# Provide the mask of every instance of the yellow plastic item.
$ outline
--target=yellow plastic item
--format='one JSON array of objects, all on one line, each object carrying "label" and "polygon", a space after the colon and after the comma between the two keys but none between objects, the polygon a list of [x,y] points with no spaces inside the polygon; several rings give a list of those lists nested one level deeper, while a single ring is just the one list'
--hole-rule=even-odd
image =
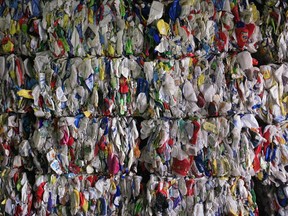
[{"label": "yellow plastic item", "polygon": [[[286,158],[286,157],[282,155],[281,158],[281,160],[283,164],[288,162],[288,158]],[[261,179],[260,178],[260,180],[261,180]]]},{"label": "yellow plastic item", "polygon": [[205,76],[206,75],[202,74],[198,77],[197,83],[199,87],[200,86],[204,84],[205,80]]},{"label": "yellow plastic item", "polygon": [[3,50],[5,53],[12,52],[14,49],[14,45],[9,39],[8,42],[6,44],[2,45]]},{"label": "yellow plastic item", "polygon": [[84,197],[84,201],[82,207],[83,211],[86,212],[88,211],[88,203],[86,199]]},{"label": "yellow plastic item", "polygon": [[188,0],[185,2],[187,6],[188,4],[189,6],[194,5],[195,1],[196,0]]},{"label": "yellow plastic item", "polygon": [[105,77],[105,74],[104,67],[100,66],[99,77],[101,81],[103,81]]},{"label": "yellow plastic item", "polygon": [[169,24],[167,23],[162,19],[160,19],[157,23],[157,27],[160,34],[167,36],[170,29]]},{"label": "yellow plastic item", "polygon": [[63,18],[63,27],[66,28],[69,22],[69,17],[66,13]]},{"label": "yellow plastic item", "polygon": [[230,208],[229,210],[229,214],[227,215],[234,216],[238,216],[238,214],[232,210]]},{"label": "yellow plastic item", "polygon": [[28,90],[22,89],[18,91],[17,94],[18,96],[23,97],[29,99],[33,99],[32,92],[32,90]]},{"label": "yellow plastic item", "polygon": [[209,122],[205,122],[203,125],[203,129],[207,131],[211,132],[215,134],[219,133],[218,132],[216,125],[213,124]]},{"label": "yellow plastic item", "polygon": [[283,137],[279,137],[279,143],[281,144],[285,144],[286,142],[284,138]]},{"label": "yellow plastic item", "polygon": [[253,205],[253,201],[251,196],[249,194],[247,198],[247,199],[250,205]]},{"label": "yellow plastic item", "polygon": [[11,79],[15,80],[16,78],[16,72],[13,70],[12,69],[9,73],[9,74],[11,78]]},{"label": "yellow plastic item", "polygon": [[189,67],[193,66],[193,58],[190,58],[189,63]]},{"label": "yellow plastic item", "polygon": [[[49,13],[46,15],[46,22],[47,22],[47,26],[50,26],[51,25],[51,17],[52,17],[51,14]],[[65,16],[64,16],[64,19],[65,19]],[[67,16],[69,16],[67,15]],[[68,18],[70,18],[68,17]]]},{"label": "yellow plastic item", "polygon": [[75,202],[75,206],[73,207],[78,208],[80,203],[80,198],[79,191],[75,189],[73,190],[74,194]]},{"label": "yellow plastic item", "polygon": [[57,181],[57,179],[55,175],[52,175],[51,178],[51,182],[53,186]]},{"label": "yellow plastic item", "polygon": [[10,26],[10,34],[13,35],[16,33],[17,30],[16,27],[17,29],[16,25],[17,25],[16,21],[12,20]]},{"label": "yellow plastic item", "polygon": [[6,173],[6,171],[8,170],[4,169],[1,174],[2,177],[4,177]]},{"label": "yellow plastic item", "polygon": [[176,179],[172,179],[174,180],[171,180],[171,185],[173,185],[177,182]]},{"label": "yellow plastic item", "polygon": [[116,185],[114,181],[111,181],[111,188],[112,190],[116,190]]},{"label": "yellow plastic item", "polygon": [[263,180],[263,176],[264,177],[262,172],[259,172],[257,175],[257,176],[260,181]]},{"label": "yellow plastic item", "polygon": [[287,103],[288,103],[288,96],[286,96],[283,100],[282,98],[282,102]]},{"label": "yellow plastic item", "polygon": [[269,70],[265,70],[263,73],[263,77],[265,80],[270,79],[271,75],[270,71]]},{"label": "yellow plastic item", "polygon": [[91,115],[91,112],[89,111],[85,111],[84,114],[88,119]]},{"label": "yellow plastic item", "polygon": [[231,192],[234,196],[235,194],[236,186],[236,182],[234,182],[230,189]]},{"label": "yellow plastic item", "polygon": [[170,69],[168,65],[163,63],[164,62],[160,62],[159,64],[159,68],[161,68],[165,71],[168,72],[166,71],[170,71]]},{"label": "yellow plastic item", "polygon": [[91,9],[89,9],[88,18],[88,22],[91,24],[93,24],[93,18],[94,14],[93,16],[93,10]]},{"label": "yellow plastic item", "polygon": [[280,105],[281,111],[283,116],[287,116],[285,115],[287,114],[285,108],[283,104],[283,102],[284,101],[280,100]]},{"label": "yellow plastic item", "polygon": [[260,14],[258,10],[257,9],[257,8],[255,4],[250,4],[250,8],[252,12],[253,17],[253,21],[256,22],[258,19],[259,21],[260,15]]},{"label": "yellow plastic item", "polygon": [[218,171],[217,170],[217,160],[215,159],[213,159],[212,164],[213,175],[216,176],[217,176]]},{"label": "yellow plastic item", "polygon": [[115,50],[113,46],[112,47],[111,43],[109,43],[108,48],[108,53],[110,56],[114,56],[115,54]]}]

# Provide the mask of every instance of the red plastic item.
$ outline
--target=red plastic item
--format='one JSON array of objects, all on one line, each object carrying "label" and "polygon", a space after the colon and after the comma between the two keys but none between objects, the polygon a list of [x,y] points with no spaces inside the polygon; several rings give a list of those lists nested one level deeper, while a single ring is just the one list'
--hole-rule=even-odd
[{"label": "red plastic item", "polygon": [[123,94],[127,94],[129,91],[129,87],[127,82],[127,78],[123,77],[121,77],[120,80],[120,93]]},{"label": "red plastic item", "polygon": [[178,174],[184,176],[186,176],[188,173],[190,169],[191,163],[191,161],[189,159],[179,160],[177,158],[173,158],[172,170]]}]

